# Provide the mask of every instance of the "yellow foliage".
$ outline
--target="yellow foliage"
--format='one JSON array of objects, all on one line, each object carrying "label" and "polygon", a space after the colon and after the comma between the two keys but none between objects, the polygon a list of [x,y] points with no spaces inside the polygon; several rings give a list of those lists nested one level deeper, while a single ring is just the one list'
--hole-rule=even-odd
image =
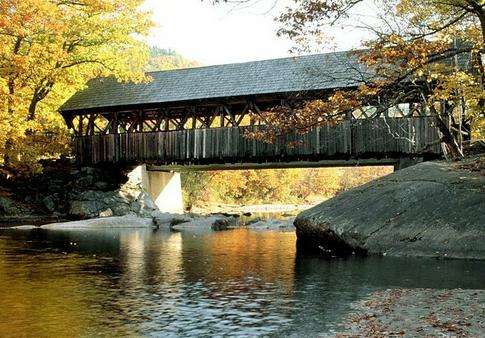
[{"label": "yellow foliage", "polygon": [[73,2],[57,0],[5,0],[0,3],[0,163],[13,168],[25,167],[28,171],[39,158],[58,155],[67,152],[69,137],[62,120],[57,111],[59,107],[68,97],[81,88],[88,79],[100,76],[116,76],[119,80],[145,81],[143,69],[148,57],[147,47],[140,41],[139,37],[147,34],[152,24],[148,13],[140,9],[144,0],[82,0]]},{"label": "yellow foliage", "polygon": [[193,172],[182,173],[182,184],[185,197],[185,201],[188,206],[196,205],[201,206],[207,203],[299,203],[313,202],[333,196],[340,192],[365,183],[369,181],[393,172],[393,167],[356,167],[354,168],[322,168],[300,169],[276,169]]}]

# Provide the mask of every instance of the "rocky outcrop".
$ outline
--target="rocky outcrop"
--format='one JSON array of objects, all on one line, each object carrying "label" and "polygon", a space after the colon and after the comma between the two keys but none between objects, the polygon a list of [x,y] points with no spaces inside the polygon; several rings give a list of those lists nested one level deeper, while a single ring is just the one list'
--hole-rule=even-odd
[{"label": "rocky outcrop", "polygon": [[334,254],[348,254],[352,253],[403,256],[424,256],[481,259],[485,258],[485,184],[485,177],[478,172],[472,172],[459,169],[454,165],[443,162],[426,162],[397,172],[354,189],[345,192],[298,215],[295,221],[299,247],[304,250],[312,250]]},{"label": "rocky outcrop", "polygon": [[[23,217],[27,215],[34,215],[41,216],[50,215],[62,219],[87,219],[101,217],[132,215],[143,217],[151,217],[151,213],[158,209],[149,195],[143,188],[140,177],[131,177],[130,173],[134,167],[111,166],[78,168],[69,162],[60,160],[43,164],[43,173],[30,177],[20,177],[13,179],[0,178],[0,186],[3,190],[3,197],[0,192],[0,217]],[[23,205],[29,206],[29,208],[21,207]]]},{"label": "rocky outcrop", "polygon": [[[141,182],[136,178],[128,177],[127,181],[117,189],[104,191],[102,190],[88,190],[70,194],[69,203],[68,215],[78,218],[109,217],[110,216],[137,215],[141,217],[151,217],[152,212],[158,210],[152,199],[149,195],[143,188]],[[104,182],[103,186],[109,184],[105,182],[97,180],[97,186]]]}]

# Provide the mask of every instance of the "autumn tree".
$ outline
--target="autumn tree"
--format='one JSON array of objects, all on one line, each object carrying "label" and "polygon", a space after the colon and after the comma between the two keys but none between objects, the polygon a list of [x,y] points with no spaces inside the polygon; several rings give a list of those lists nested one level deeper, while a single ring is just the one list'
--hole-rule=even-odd
[{"label": "autumn tree", "polygon": [[146,68],[147,68],[147,71],[157,71],[177,69],[190,68],[200,66],[200,63],[188,59],[181,55],[175,51],[170,49],[165,49],[154,46],[150,46],[149,51],[150,58]]},{"label": "autumn tree", "polygon": [[[484,67],[485,51],[485,2],[481,0],[426,0],[422,1],[400,0],[294,0],[277,19],[282,27],[278,34],[292,39],[304,48],[318,47],[318,41],[329,41],[328,34],[339,27],[337,39],[341,39],[347,30],[365,30],[369,38],[361,43],[365,48],[350,55],[365,67],[356,80],[360,85],[353,90],[339,90],[329,93],[327,97],[294,107],[278,107],[265,113],[263,119],[271,126],[270,133],[252,136],[270,140],[276,135],[296,130],[303,133],[318,125],[338,122],[349,112],[373,106],[373,116],[385,116],[386,112],[404,102],[419,105],[422,110],[434,116],[442,135],[442,144],[446,154],[451,158],[461,157],[463,140],[470,139],[472,131],[477,138],[485,136],[484,121],[485,93],[484,89],[485,75]],[[369,7],[373,13],[369,16]]]},{"label": "autumn tree", "polygon": [[124,1],[110,0],[1,0],[0,6],[0,165],[12,172],[23,169],[32,170],[39,158],[56,155],[68,151],[68,133],[57,111],[60,105],[71,95],[85,84],[88,79],[100,76],[116,76],[119,80],[144,81],[143,69],[148,57],[148,50],[140,38],[148,33],[152,24],[148,13],[140,8],[144,0],[128,0]]}]

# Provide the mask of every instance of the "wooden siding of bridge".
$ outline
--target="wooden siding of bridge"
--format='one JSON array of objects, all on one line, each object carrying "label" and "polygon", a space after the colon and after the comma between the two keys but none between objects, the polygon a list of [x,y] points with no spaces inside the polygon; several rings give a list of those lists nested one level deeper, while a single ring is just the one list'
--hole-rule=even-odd
[{"label": "wooden siding of bridge", "polygon": [[345,121],[335,126],[324,126],[316,128],[305,135],[287,135],[273,144],[269,144],[244,137],[246,131],[256,130],[265,126],[232,127],[150,132],[139,132],[76,137],[74,141],[76,156],[80,164],[117,163],[189,164],[214,163],[237,163],[275,161],[341,159],[374,157],[387,158],[404,157],[426,155],[437,156],[441,154],[438,129],[434,126],[433,117],[412,117],[408,118],[380,118]]}]

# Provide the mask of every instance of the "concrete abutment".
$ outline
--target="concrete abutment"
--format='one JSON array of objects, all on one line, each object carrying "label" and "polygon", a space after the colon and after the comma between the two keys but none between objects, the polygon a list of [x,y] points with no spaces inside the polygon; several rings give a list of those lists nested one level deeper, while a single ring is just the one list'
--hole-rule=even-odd
[{"label": "concrete abutment", "polygon": [[148,171],[146,165],[139,165],[128,175],[133,179],[137,180],[142,186],[145,191],[149,194],[160,211],[172,213],[183,213],[184,209],[181,182],[181,176],[179,172],[169,171]]}]

